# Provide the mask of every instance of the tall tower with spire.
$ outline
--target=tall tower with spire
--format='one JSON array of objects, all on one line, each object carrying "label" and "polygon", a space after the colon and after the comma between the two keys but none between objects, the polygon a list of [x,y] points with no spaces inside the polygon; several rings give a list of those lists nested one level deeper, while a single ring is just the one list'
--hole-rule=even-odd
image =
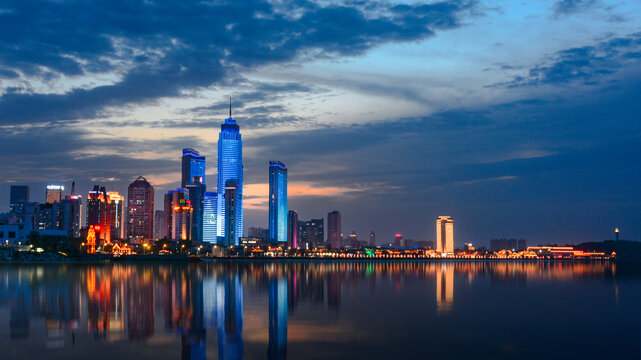
[{"label": "tall tower with spire", "polygon": [[242,205],[243,195],[243,172],[242,149],[242,141],[239,127],[236,122],[232,117],[231,99],[230,97],[229,116],[221,126],[221,130],[219,134],[218,147],[217,208],[217,235],[220,242],[225,236],[225,189],[227,181],[231,180],[235,180],[236,184],[236,193],[237,197],[234,216],[235,224],[234,246],[239,245],[239,238],[243,236],[243,209]]}]

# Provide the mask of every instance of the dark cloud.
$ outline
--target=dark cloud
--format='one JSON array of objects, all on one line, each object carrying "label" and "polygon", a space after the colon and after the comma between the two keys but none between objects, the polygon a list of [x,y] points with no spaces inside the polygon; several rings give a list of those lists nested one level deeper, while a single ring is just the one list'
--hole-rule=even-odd
[{"label": "dark cloud", "polygon": [[560,0],[555,3],[554,8],[554,14],[557,16],[563,15],[567,15],[584,11],[592,7],[597,4],[597,0]]},{"label": "dark cloud", "polygon": [[[321,5],[304,1],[282,14],[267,1],[237,2],[168,1],[136,2],[122,0],[98,1],[6,1],[3,6],[7,11],[0,14],[0,65],[7,71],[19,71],[30,77],[49,79],[62,75],[69,76],[110,72],[121,73],[121,79],[112,84],[89,89],[74,89],[64,94],[42,94],[20,91],[8,92],[0,98],[0,120],[4,123],[22,123],[89,118],[104,115],[105,108],[152,101],[161,97],[178,96],[184,90],[209,86],[237,76],[234,67],[244,68],[291,61],[301,56],[316,57],[359,55],[371,48],[390,42],[413,41],[431,37],[436,30],[453,28],[459,25],[461,12],[474,4],[467,1],[448,1],[425,5],[391,6],[386,3],[376,3],[376,8],[353,5]],[[280,90],[267,87],[262,92]]]},{"label": "dark cloud", "polygon": [[641,54],[641,32],[629,36],[609,39],[590,46],[579,47],[563,50],[558,52],[542,63],[530,69],[528,74],[524,76],[517,76],[511,81],[499,83],[491,86],[505,86],[512,87],[546,85],[560,85],[575,82],[582,82],[589,85],[598,83],[606,75],[611,74],[625,67],[638,65]]}]

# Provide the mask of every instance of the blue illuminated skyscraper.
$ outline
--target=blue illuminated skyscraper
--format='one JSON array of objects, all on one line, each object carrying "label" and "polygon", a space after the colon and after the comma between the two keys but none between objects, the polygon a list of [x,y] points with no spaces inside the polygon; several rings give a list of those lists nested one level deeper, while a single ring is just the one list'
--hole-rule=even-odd
[{"label": "blue illuminated skyscraper", "polygon": [[217,189],[218,193],[217,220],[218,220],[217,229],[219,239],[225,237],[225,228],[226,220],[225,191],[226,183],[230,180],[235,180],[236,184],[236,196],[237,202],[234,207],[234,223],[235,232],[233,245],[238,246],[239,242],[239,238],[243,236],[243,209],[242,204],[243,180],[242,142],[239,127],[231,116],[231,104],[229,118],[225,119],[225,123],[221,125],[221,130],[219,134],[218,147],[218,174]]},{"label": "blue illuminated skyscraper", "polygon": [[204,192],[203,211],[203,241],[210,243],[217,243],[217,194],[213,192]]},{"label": "blue illuminated skyscraper", "polygon": [[287,244],[287,168],[281,161],[270,161],[269,166],[269,232],[270,242],[274,244]]},{"label": "blue illuminated skyscraper", "polygon": [[181,188],[186,188],[186,186],[197,183],[206,184],[205,178],[206,164],[206,159],[204,156],[200,156],[199,152],[191,148],[183,149],[182,162],[182,171]]}]

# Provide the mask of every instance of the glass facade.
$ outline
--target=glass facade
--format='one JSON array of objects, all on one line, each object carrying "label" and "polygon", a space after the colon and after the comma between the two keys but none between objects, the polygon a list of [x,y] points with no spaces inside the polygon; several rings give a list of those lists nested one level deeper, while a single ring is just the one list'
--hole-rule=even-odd
[{"label": "glass facade", "polygon": [[235,180],[236,184],[236,195],[235,197],[237,202],[234,206],[234,227],[235,231],[233,245],[238,247],[239,243],[239,238],[243,236],[243,209],[242,204],[243,180],[242,142],[239,127],[234,120],[230,116],[221,127],[218,143],[218,168],[217,189],[218,193],[217,206],[217,234],[219,238],[224,238],[226,234],[225,223],[226,225],[225,186],[229,180]]},{"label": "glass facade", "polygon": [[217,193],[211,192],[204,192],[203,209],[203,241],[210,243],[216,243],[217,237]]},{"label": "glass facade", "polygon": [[206,164],[206,159],[204,156],[200,156],[199,152],[191,148],[183,149],[182,162],[182,172],[181,187],[185,189],[187,185],[198,183],[206,184],[205,178]]},{"label": "glass facade", "polygon": [[287,242],[287,168],[281,161],[270,161],[269,166],[269,232],[270,242],[277,244],[282,244]]}]

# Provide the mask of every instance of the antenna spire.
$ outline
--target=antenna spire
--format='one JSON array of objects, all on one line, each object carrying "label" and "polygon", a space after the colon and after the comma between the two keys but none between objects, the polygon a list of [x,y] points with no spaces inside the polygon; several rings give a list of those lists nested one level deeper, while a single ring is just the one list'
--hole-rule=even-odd
[{"label": "antenna spire", "polygon": [[229,98],[229,117],[231,120],[232,116],[232,112],[231,99],[231,95]]}]

